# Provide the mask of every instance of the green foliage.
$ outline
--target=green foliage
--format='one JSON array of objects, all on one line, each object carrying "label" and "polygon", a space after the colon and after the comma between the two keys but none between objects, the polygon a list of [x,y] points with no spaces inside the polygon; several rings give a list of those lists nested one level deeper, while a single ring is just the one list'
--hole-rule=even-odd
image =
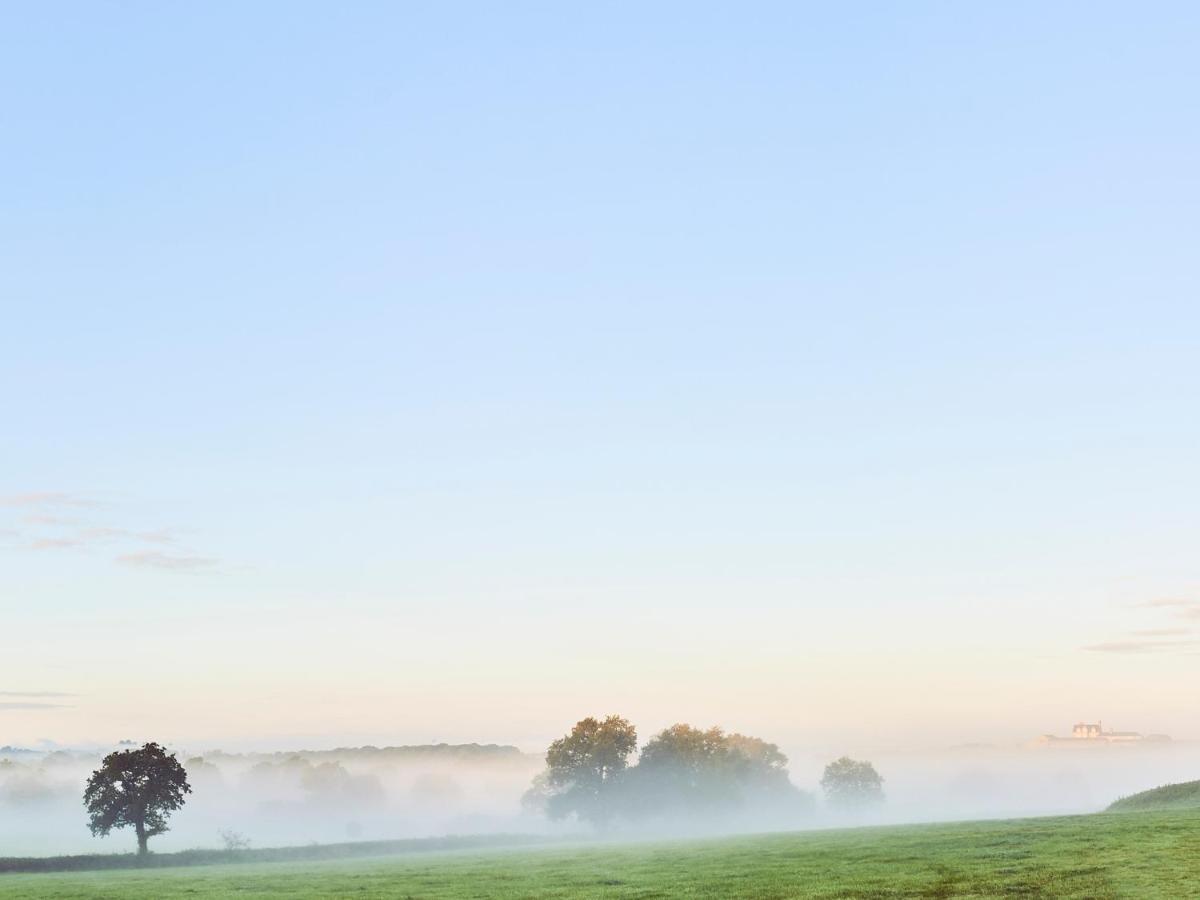
[{"label": "green foliage", "polygon": [[106,836],[115,828],[134,827],[137,836],[139,854],[148,853],[147,839],[166,832],[169,815],[184,805],[184,795],[191,792],[186,771],[173,754],[167,754],[164,748],[152,741],[139,749],[115,752],[105,757],[100,768],[89,777],[84,794],[84,804],[89,814],[89,828],[94,836]]},{"label": "green foliage", "polygon": [[590,716],[578,722],[569,734],[553,742],[548,750],[545,789],[549,792],[544,805],[550,818],[561,819],[573,813],[583,820],[599,824],[607,823],[614,814],[612,785],[625,770],[637,743],[636,729],[626,720],[613,714],[601,721]]},{"label": "green foliage", "polygon": [[529,787],[523,794],[520,802],[523,810],[527,813],[547,815],[550,799],[556,792],[550,787],[549,780],[550,776],[546,769],[534,776]]},{"label": "green foliage", "polygon": [[796,813],[806,806],[806,797],[789,782],[786,757],[775,744],[739,734],[727,734],[719,727],[700,729],[680,723],[663,730],[646,743],[635,766],[629,767],[629,759],[636,746],[636,731],[626,720],[612,715],[602,722],[591,717],[578,722],[569,734],[552,744],[547,755],[547,769],[536,777],[521,801],[524,807],[560,819],[572,814],[593,824],[606,825],[618,816],[633,819],[724,814],[753,801],[758,812],[772,806],[775,812]]},{"label": "green foliage", "polygon": [[1170,784],[1121,798],[1109,806],[1107,810],[1113,812],[1155,810],[1182,809],[1196,807],[1200,807],[1200,780],[1182,783]]},{"label": "green foliage", "polygon": [[647,742],[626,782],[626,809],[633,815],[643,816],[714,813],[740,807],[752,798],[777,800],[798,794],[788,779],[786,756],[775,746],[759,739],[738,734],[727,735],[718,727],[703,730],[684,724],[677,724],[664,730]]},{"label": "green foliage", "polygon": [[883,779],[870,762],[856,760],[843,756],[826,766],[820,784],[830,804],[835,807],[845,810],[856,810],[879,804],[884,800]]},{"label": "green foliage", "polygon": [[721,729],[716,727],[704,731],[685,724],[676,724],[662,731],[647,742],[641,752],[637,766],[632,770],[626,793],[626,809],[635,816],[704,812],[737,805],[740,797],[734,775],[738,758],[731,750]]},{"label": "green foliage", "polygon": [[[1200,810],[841,830],[666,843],[469,851],[322,862],[214,865],[206,868],[0,876],[0,898],[154,900],[286,896],[290,898],[361,897],[418,897],[428,900],[547,898],[735,898],[820,900],[906,898],[1158,898],[1166,900],[1195,896],[1200,877]],[[327,848],[299,848],[314,854]],[[229,855],[213,850],[215,860]]]}]

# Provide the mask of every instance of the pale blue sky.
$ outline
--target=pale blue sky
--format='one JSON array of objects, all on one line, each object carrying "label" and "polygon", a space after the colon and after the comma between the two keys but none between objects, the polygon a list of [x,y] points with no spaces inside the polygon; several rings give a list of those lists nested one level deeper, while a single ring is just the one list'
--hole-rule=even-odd
[{"label": "pale blue sky", "polygon": [[[1160,682],[1196,676],[1198,498],[1200,11],[1194,4],[242,4],[31,3],[7,7],[0,33],[0,402],[0,594],[10,626],[0,634],[0,690],[79,693],[61,708],[0,710],[3,737],[188,737],[542,740],[577,714],[621,710],[664,723],[691,716],[787,737],[856,734],[855,718],[890,715],[953,735],[1054,730],[1060,717],[1099,715],[1149,730],[1200,732],[1195,703]],[[146,685],[139,662],[107,659],[108,630],[148,650],[160,676]],[[961,703],[928,704],[931,685],[963,684]]]}]

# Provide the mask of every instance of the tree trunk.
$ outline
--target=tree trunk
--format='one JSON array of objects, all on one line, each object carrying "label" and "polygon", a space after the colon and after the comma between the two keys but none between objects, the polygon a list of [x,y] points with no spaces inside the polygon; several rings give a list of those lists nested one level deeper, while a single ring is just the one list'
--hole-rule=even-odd
[{"label": "tree trunk", "polygon": [[138,843],[138,856],[145,856],[148,852],[148,836],[143,822],[139,820],[135,823],[135,827]]}]

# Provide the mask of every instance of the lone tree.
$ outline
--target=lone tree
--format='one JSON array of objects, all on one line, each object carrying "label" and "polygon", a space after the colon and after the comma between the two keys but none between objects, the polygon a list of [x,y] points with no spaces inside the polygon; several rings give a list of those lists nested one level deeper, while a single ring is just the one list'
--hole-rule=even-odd
[{"label": "lone tree", "polygon": [[191,792],[184,767],[159,744],[151,742],[138,749],[111,753],[105,757],[100,768],[89,777],[83,799],[90,817],[89,828],[94,836],[107,836],[112,829],[132,826],[137,834],[139,855],[146,855],[148,839],[166,832],[168,816],[185,804],[184,795]]},{"label": "lone tree", "polygon": [[882,788],[883,780],[870,762],[855,760],[844,756],[827,765],[820,783],[830,803],[846,810],[856,810],[880,803],[885,799]]},{"label": "lone tree", "polygon": [[536,788],[545,792],[545,808],[551,818],[560,819],[574,813],[581,819],[600,825],[606,824],[615,812],[613,790],[616,782],[628,766],[628,760],[637,745],[636,730],[626,719],[611,714],[602,721],[589,717],[577,723],[569,734],[553,742],[546,753],[547,769]]}]

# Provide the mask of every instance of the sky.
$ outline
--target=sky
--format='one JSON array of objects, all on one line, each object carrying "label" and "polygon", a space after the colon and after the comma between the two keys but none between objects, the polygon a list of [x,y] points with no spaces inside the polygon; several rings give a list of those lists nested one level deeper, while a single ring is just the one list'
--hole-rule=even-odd
[{"label": "sky", "polygon": [[236,747],[491,740],[537,750],[586,714],[624,713],[646,734],[677,721],[722,725],[798,748],[853,749],[1022,740],[1085,720],[1200,739],[1200,484],[1198,216],[1200,212],[1200,7],[1189,3],[824,4],[48,3],[7,6],[0,39],[0,744],[141,739]]}]

